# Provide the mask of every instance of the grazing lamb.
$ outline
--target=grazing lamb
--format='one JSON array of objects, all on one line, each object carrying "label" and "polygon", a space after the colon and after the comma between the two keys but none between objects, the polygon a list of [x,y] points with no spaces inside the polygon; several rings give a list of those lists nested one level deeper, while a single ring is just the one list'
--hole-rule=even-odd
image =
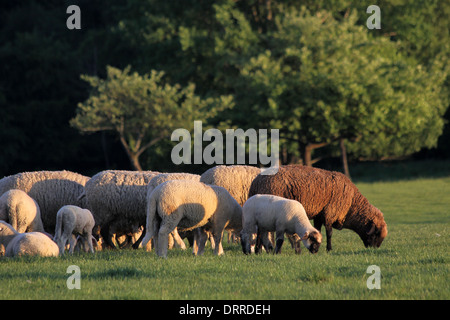
[{"label": "grazing lamb", "polygon": [[57,212],[62,206],[70,204],[85,207],[84,199],[78,200],[79,196],[84,190],[84,186],[90,178],[70,171],[36,171],[34,172],[26,172],[20,173],[6,177],[0,180],[0,194],[4,194],[7,190],[18,189],[25,192],[38,203],[40,209],[43,225],[46,231],[50,233],[55,229],[56,217]]},{"label": "grazing lamb", "polygon": [[39,232],[19,233],[9,224],[3,221],[0,221],[0,244],[5,247],[5,257],[26,256],[41,256],[45,257],[52,256],[59,256],[59,251],[58,247],[46,234]]},{"label": "grazing lamb", "polygon": [[0,220],[10,223],[15,230],[20,233],[37,231],[35,232],[44,232],[39,206],[36,201],[29,196],[23,191],[16,189],[11,189],[3,194],[0,198]]},{"label": "grazing lamb", "polygon": [[[160,172],[142,171],[144,172],[113,170],[107,170],[98,173],[91,178],[85,185],[85,193],[79,197],[86,197],[87,207],[93,214],[96,224],[101,227],[100,232],[106,245],[111,248],[116,248],[113,241],[114,233],[121,235],[131,235],[139,231],[139,227],[145,225],[146,217],[146,205],[147,187],[151,179]],[[134,249],[138,247],[133,245]]]},{"label": "grazing lamb", "polygon": [[[172,180],[159,185],[151,194],[147,208],[147,224],[146,233],[143,243],[144,248],[154,236],[157,249],[157,254],[162,257],[167,257],[168,241],[168,235],[177,227],[183,230],[191,230],[208,225],[212,232],[215,242],[215,254],[219,255],[223,253],[223,249],[221,244],[223,232],[228,223],[236,216],[242,217],[242,208],[236,201],[224,188],[217,186],[209,186],[198,181],[184,180]],[[197,254],[203,254],[203,248],[199,247]]]},{"label": "grazing lamb", "polygon": [[297,201],[271,195],[254,195],[247,200],[243,207],[243,228],[241,234],[241,241],[243,252],[248,255],[254,238],[251,235],[258,234],[263,242],[266,251],[271,251],[271,244],[268,238],[268,232],[276,232],[276,244],[275,253],[280,253],[284,238],[285,233],[298,235],[307,249],[312,253],[316,253],[318,250],[322,241],[322,235],[311,224],[302,205]]},{"label": "grazing lamb", "polygon": [[71,205],[64,206],[58,211],[56,219],[56,224],[54,240],[57,244],[61,255],[64,254],[66,244],[70,240],[70,246],[69,253],[73,253],[76,244],[77,238],[73,237],[72,235],[80,237],[84,245],[84,249],[87,253],[88,249],[92,254],[94,251],[92,241],[92,230],[95,224],[94,218],[88,209],[83,209],[79,207]]},{"label": "grazing lamb", "polygon": [[[159,185],[167,181],[172,180],[189,180],[200,181],[200,175],[187,173],[161,173],[152,178],[148,186],[147,191],[147,205],[150,196],[153,190]],[[173,239],[169,239],[169,248],[173,242],[183,249],[186,249],[186,245],[178,233],[177,228],[170,234]],[[152,248],[148,247],[147,250],[148,251]]]},{"label": "grazing lamb", "polygon": [[271,194],[299,201],[304,207],[309,219],[314,219],[314,226],[320,231],[322,225],[325,225],[328,251],[332,249],[331,242],[332,228],[340,229],[345,228],[355,231],[361,238],[365,246],[379,247],[387,234],[387,227],[382,212],[371,204],[359,191],[355,185],[344,174],[300,165],[289,165],[280,167],[278,173],[274,175],[260,175],[253,180],[249,193],[249,197],[258,194]]}]

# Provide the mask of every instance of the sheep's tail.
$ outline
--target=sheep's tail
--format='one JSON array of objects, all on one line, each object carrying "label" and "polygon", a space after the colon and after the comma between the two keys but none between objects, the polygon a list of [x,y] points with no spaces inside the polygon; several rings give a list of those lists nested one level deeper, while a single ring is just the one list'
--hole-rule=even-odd
[{"label": "sheep's tail", "polygon": [[[146,248],[149,241],[155,236],[158,229],[159,220],[158,220],[156,195],[152,193],[152,195],[148,198],[150,198],[147,203],[147,211],[146,230],[146,234],[142,242],[142,248]],[[156,246],[156,241],[154,241],[154,242]]]},{"label": "sheep's tail", "polygon": [[54,241],[58,241],[60,239],[62,230],[62,215],[58,214],[57,213],[56,220],[55,234],[53,238]]}]

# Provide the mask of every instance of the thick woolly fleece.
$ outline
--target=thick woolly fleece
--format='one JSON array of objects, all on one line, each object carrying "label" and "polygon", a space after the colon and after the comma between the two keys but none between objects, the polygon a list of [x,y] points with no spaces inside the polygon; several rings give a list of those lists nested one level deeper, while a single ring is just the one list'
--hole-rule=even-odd
[{"label": "thick woolly fleece", "polygon": [[314,226],[320,231],[322,224],[325,225],[327,236],[327,251],[332,249],[331,242],[332,228],[340,229],[347,228],[356,232],[363,241],[365,246],[379,247],[387,234],[387,227],[382,212],[371,204],[359,191],[355,185],[344,175],[338,172],[329,171],[300,165],[290,165],[280,167],[278,173],[274,175],[260,175],[254,179],[250,188],[249,196],[257,194],[271,194],[299,201],[304,207],[309,219],[314,219]]},{"label": "thick woolly fleece", "polygon": [[221,243],[223,231],[227,224],[236,216],[242,217],[242,208],[228,192],[226,189],[218,186],[209,186],[201,182],[189,180],[172,180],[164,183],[155,188],[150,197],[147,209],[147,232],[143,241],[143,247],[154,237],[157,244],[157,252],[159,256],[167,257],[167,251],[168,235],[177,227],[184,230],[190,230],[209,225],[215,240],[215,254],[221,254]]},{"label": "thick woolly fleece", "polygon": [[13,189],[4,193],[0,198],[0,220],[10,223],[13,228],[20,233],[37,231],[35,232],[44,232],[43,224],[41,218],[39,206],[36,201],[29,196],[23,191],[17,189]]},{"label": "thick woolly fleece", "polygon": [[88,209],[83,209],[79,207],[71,205],[64,206],[58,211],[57,216],[54,240],[57,244],[60,251],[60,255],[64,253],[66,244],[70,239],[70,244],[69,253],[73,253],[76,243],[76,239],[74,242],[72,235],[79,236],[84,245],[85,252],[88,248],[91,253],[94,253],[92,241],[92,230],[95,224],[93,216]]},{"label": "thick woolly fleece", "polygon": [[78,199],[80,195],[84,192],[84,186],[90,178],[70,171],[36,171],[34,172],[25,172],[6,177],[0,180],[0,195],[11,189],[18,189],[25,192],[38,203],[40,209],[42,222],[46,232],[50,233],[54,231],[56,220],[56,215],[58,211],[62,206],[70,204],[85,207],[84,199]]},{"label": "thick woolly fleece", "polygon": [[229,166],[219,165],[205,171],[201,176],[200,181],[206,184],[220,186],[226,189],[241,206],[243,206],[247,199],[251,183],[256,176],[261,173],[261,169],[253,166],[235,165]]},{"label": "thick woolly fleece", "polygon": [[108,246],[115,247],[112,241],[113,233],[120,235],[135,233],[139,231],[139,227],[145,224],[146,218],[146,205],[147,187],[151,179],[156,176],[160,172],[145,171],[139,172],[135,171],[107,170],[98,173],[91,178],[85,185],[85,195],[88,209],[92,212],[96,223],[101,229],[101,234]]},{"label": "thick woolly fleece", "polygon": [[3,221],[0,221],[0,244],[5,247],[5,257],[26,256],[41,256],[46,257],[59,255],[59,250],[57,245],[46,235],[39,232],[19,233],[9,224]]},{"label": "thick woolly fleece", "polygon": [[[278,196],[270,195],[254,195],[247,200],[243,207],[243,228],[241,234],[242,245],[244,253],[250,253],[251,235],[256,234],[266,234],[269,232],[276,232],[277,246],[277,253],[281,250],[281,246],[283,242],[285,233],[298,235],[307,249],[314,253],[317,252],[322,240],[322,236],[311,224],[301,203],[295,200],[286,199]],[[263,240],[267,240],[268,236],[263,236]],[[314,248],[310,248],[313,244]]]}]

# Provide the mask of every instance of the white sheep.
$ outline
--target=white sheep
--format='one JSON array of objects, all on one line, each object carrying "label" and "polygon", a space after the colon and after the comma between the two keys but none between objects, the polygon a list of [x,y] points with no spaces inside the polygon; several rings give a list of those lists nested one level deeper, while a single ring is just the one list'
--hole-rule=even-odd
[{"label": "white sheep", "polygon": [[56,224],[54,240],[57,244],[61,255],[64,254],[65,247],[68,241],[70,246],[69,253],[73,253],[77,239],[75,236],[79,236],[84,245],[84,249],[86,252],[88,248],[91,253],[94,253],[92,242],[92,230],[95,224],[94,218],[88,209],[83,209],[79,207],[71,205],[64,206],[58,211],[56,219]]},{"label": "white sheep", "polygon": [[41,218],[40,209],[36,201],[28,195],[23,190],[13,189],[4,193],[0,198],[0,220],[10,223],[15,230],[20,233],[37,231],[35,232],[45,232]]},{"label": "white sheep", "polygon": [[234,165],[228,166],[220,165],[209,169],[201,175],[200,181],[206,184],[224,187],[236,200],[242,207],[247,200],[250,187],[252,182],[257,175],[261,173],[261,169],[256,167],[243,165]]},{"label": "white sheep", "polygon": [[[145,225],[146,215],[146,205],[147,187],[151,179],[160,172],[143,171],[139,172],[135,171],[107,170],[98,173],[91,178],[85,185],[85,193],[80,196],[80,198],[86,197],[87,207],[92,213],[97,225],[99,225],[101,234],[105,243],[108,247],[115,248],[113,240],[114,234],[121,235],[131,235],[139,231],[139,227]],[[138,248],[134,244],[133,248]]]},{"label": "white sheep", "polygon": [[[224,229],[233,216],[242,216],[242,208],[230,194],[224,188],[216,186],[209,186],[198,181],[186,180],[172,180],[159,185],[151,194],[147,208],[147,223],[146,234],[143,241],[144,248],[154,236],[157,249],[157,254],[163,257],[167,257],[168,241],[169,234],[177,227],[182,230],[193,230],[200,227],[208,225],[212,232],[216,244],[214,251],[217,255],[223,254],[223,249],[221,243]],[[199,247],[198,251],[193,254],[202,254],[204,249]]]},{"label": "white sheep", "polygon": [[59,255],[59,249],[55,242],[51,240],[51,238],[45,234],[40,232],[19,233],[9,224],[3,221],[0,221],[0,244],[5,247],[5,257],[26,256],[41,256],[46,257]]},{"label": "white sheep", "polygon": [[84,192],[84,186],[90,178],[70,171],[36,171],[34,172],[25,172],[5,177],[0,180],[0,195],[11,189],[18,189],[25,192],[38,203],[40,209],[42,222],[44,227],[47,232],[51,232],[55,229],[56,213],[63,205],[75,205],[85,208],[85,199],[78,199],[80,194]]},{"label": "white sheep", "polygon": [[[162,173],[153,177],[148,185],[147,190],[147,203],[152,192],[157,186],[167,181],[174,180],[189,180],[200,181],[200,175],[187,173]],[[171,233],[171,238],[169,238],[169,249],[173,244],[173,242],[178,245],[182,250],[186,249],[186,245],[178,233],[177,228]],[[151,250],[149,243],[147,249],[147,252]]]},{"label": "white sheep", "polygon": [[322,236],[320,232],[312,226],[301,203],[300,202],[273,195],[262,195],[258,194],[251,197],[247,200],[243,207],[243,228],[241,232],[241,242],[243,251],[246,255],[250,253],[250,247],[254,242],[254,235],[257,234],[263,242],[266,251],[271,251],[272,246],[268,239],[268,232],[276,232],[276,244],[275,253],[280,253],[283,242],[285,233],[292,235],[297,234],[300,238],[307,249],[312,253],[316,253],[322,241]]}]

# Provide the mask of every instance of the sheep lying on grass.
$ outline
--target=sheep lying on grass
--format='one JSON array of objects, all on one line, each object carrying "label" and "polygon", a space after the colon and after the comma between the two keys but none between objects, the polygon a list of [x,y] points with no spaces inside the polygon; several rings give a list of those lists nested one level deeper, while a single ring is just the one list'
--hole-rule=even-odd
[{"label": "sheep lying on grass", "polygon": [[60,255],[64,254],[65,246],[69,240],[70,244],[69,253],[73,253],[76,243],[77,239],[71,235],[78,236],[82,240],[86,253],[89,249],[90,253],[94,253],[92,241],[92,230],[95,224],[94,218],[89,210],[80,208],[72,205],[63,206],[58,212],[56,219],[56,224],[54,240],[58,244]]},{"label": "sheep lying on grass", "polygon": [[251,236],[257,233],[263,242],[266,251],[271,251],[272,245],[269,241],[268,236],[268,232],[276,231],[276,244],[275,253],[280,253],[284,238],[285,233],[298,235],[307,249],[312,253],[316,253],[318,250],[322,241],[322,235],[311,224],[302,205],[297,201],[271,195],[254,195],[247,200],[243,207],[243,228],[241,234],[241,241],[243,252],[248,255],[254,238]]},{"label": "sheep lying on grass", "polygon": [[[154,237],[157,249],[157,254],[162,257],[166,257],[168,248],[168,235],[177,227],[182,230],[192,230],[209,224],[215,241],[215,254],[219,255],[223,253],[223,249],[221,244],[223,232],[226,226],[234,215],[242,216],[242,208],[236,201],[224,188],[216,186],[209,186],[198,181],[182,180],[172,180],[159,185],[151,194],[147,208],[147,223],[146,234],[143,241],[143,247]],[[199,247],[198,254],[202,254],[203,248]]]},{"label": "sheep lying on grass", "polygon": [[280,166],[277,175],[258,175],[253,181],[249,192],[249,196],[257,194],[271,194],[299,201],[304,207],[309,219],[314,219],[314,226],[320,231],[322,225],[325,225],[328,251],[332,249],[331,242],[332,228],[338,229],[347,228],[356,232],[362,240],[365,246],[379,247],[387,234],[387,227],[382,212],[371,204],[359,191],[355,185],[344,175],[340,173],[299,165]]},{"label": "sheep lying on grass", "polygon": [[44,232],[44,229],[41,217],[39,206],[36,201],[29,196],[24,191],[16,189],[11,189],[3,194],[0,198],[0,220],[10,223],[13,228],[19,233],[36,231],[37,232]]},{"label": "sheep lying on grass", "polygon": [[59,256],[59,251],[58,247],[46,234],[39,232],[19,233],[9,224],[3,221],[0,221],[0,244],[5,247],[5,257],[26,256],[41,256],[45,257],[52,256]]}]

